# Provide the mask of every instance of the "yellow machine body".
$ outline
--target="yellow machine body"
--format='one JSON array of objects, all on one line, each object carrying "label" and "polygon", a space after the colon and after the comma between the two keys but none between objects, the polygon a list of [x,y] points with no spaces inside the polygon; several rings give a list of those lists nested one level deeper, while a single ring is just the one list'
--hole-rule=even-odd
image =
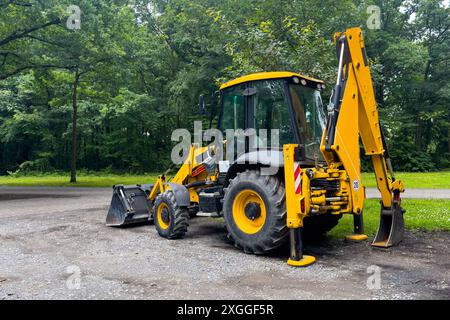
[{"label": "yellow machine body", "polygon": [[[195,182],[208,180],[212,182],[216,180],[217,175],[208,173],[202,161],[207,157],[208,147],[200,147],[196,144],[192,144],[185,160],[173,178],[170,179],[170,182],[182,185],[188,185]],[[149,194],[148,199],[154,201],[159,194],[171,189],[171,188],[167,183],[165,175],[158,176],[158,178]],[[199,203],[198,190],[197,186],[188,188],[190,200],[191,203]]]}]

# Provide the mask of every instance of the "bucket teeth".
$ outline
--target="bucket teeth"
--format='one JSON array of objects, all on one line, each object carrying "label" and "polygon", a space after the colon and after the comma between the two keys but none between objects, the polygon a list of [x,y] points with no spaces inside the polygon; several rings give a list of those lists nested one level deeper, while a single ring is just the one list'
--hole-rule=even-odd
[{"label": "bucket teeth", "polygon": [[380,216],[380,224],[375,238],[371,246],[378,247],[383,247],[385,248],[397,245],[398,243],[402,241],[404,233],[404,220],[403,215],[405,211],[404,209],[400,207],[398,203],[394,203],[392,208],[388,209],[382,208]]}]

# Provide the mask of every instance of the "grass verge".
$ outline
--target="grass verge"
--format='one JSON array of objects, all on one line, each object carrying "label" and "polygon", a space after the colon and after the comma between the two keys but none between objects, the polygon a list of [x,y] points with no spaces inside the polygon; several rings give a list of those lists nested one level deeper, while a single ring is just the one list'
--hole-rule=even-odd
[{"label": "grass verge", "polygon": [[[407,210],[404,216],[405,221],[405,225],[408,230],[419,231],[450,231],[450,200],[433,200],[411,199],[403,199],[401,206]],[[379,200],[375,199],[367,199],[365,203],[364,214],[364,221],[365,233],[370,236],[375,235],[379,222],[379,215],[380,207]],[[329,233],[331,237],[341,238],[353,232],[353,219],[351,215],[345,215],[340,221],[338,225]]]},{"label": "grass verge", "polygon": [[[0,185],[9,186],[58,186],[97,187],[110,187],[115,184],[136,184],[151,183],[155,181],[159,173],[153,173],[145,175],[132,175],[104,174],[100,173],[96,174],[85,174],[83,173],[78,175],[78,182],[75,184],[69,184],[69,176],[57,174],[50,174],[18,176],[0,176]],[[441,172],[419,173],[397,173],[396,175],[399,179],[403,180],[407,188],[450,188],[450,171],[443,171]],[[368,187],[376,187],[376,182],[373,173],[363,173],[362,178],[364,185]]]},{"label": "grass verge", "polygon": [[[402,180],[404,183],[406,188],[431,188],[435,189],[444,188],[442,189],[450,188],[450,171],[442,171],[438,172],[416,173],[407,172],[403,173],[402,172],[396,173],[396,178]],[[375,177],[373,173],[363,173],[362,178],[363,184],[367,187],[376,187],[376,182]]]},{"label": "grass verge", "polygon": [[152,183],[156,180],[158,174],[140,175],[125,175],[103,174],[99,175],[89,174],[82,174],[78,175],[76,184],[69,183],[70,177],[68,176],[52,174],[50,175],[22,176],[17,177],[11,176],[0,176],[0,185],[7,186],[44,186],[77,187],[111,187],[116,184],[123,184],[128,185]]}]

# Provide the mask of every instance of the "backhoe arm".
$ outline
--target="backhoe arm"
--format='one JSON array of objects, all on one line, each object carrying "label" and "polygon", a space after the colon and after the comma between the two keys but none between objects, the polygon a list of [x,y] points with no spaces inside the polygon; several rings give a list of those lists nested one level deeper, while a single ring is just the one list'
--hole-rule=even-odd
[{"label": "backhoe arm", "polygon": [[364,147],[365,154],[371,157],[378,188],[381,194],[381,211],[380,226],[373,245],[385,247],[394,245],[401,241],[403,234],[403,210],[400,206],[400,193],[404,191],[403,183],[395,178],[383,134],[380,126],[378,113],[368,60],[364,43],[362,32],[360,28],[353,28],[335,35],[335,42],[338,54],[339,68],[337,80],[328,109],[329,116],[327,126],[322,139],[321,150],[330,168],[342,168],[346,170],[351,182],[352,206],[354,215],[361,215],[365,197],[364,190],[361,185],[359,142],[360,136]]}]

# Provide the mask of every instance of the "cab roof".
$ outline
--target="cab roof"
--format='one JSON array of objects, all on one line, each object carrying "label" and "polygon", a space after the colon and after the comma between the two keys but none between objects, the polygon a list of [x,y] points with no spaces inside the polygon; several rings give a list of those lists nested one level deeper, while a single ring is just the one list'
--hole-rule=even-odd
[{"label": "cab roof", "polygon": [[263,72],[259,73],[255,73],[243,76],[227,82],[223,84],[219,89],[222,90],[232,86],[240,84],[251,81],[263,80],[272,79],[283,78],[298,77],[310,81],[323,84],[324,82],[320,80],[305,76],[292,72]]}]

